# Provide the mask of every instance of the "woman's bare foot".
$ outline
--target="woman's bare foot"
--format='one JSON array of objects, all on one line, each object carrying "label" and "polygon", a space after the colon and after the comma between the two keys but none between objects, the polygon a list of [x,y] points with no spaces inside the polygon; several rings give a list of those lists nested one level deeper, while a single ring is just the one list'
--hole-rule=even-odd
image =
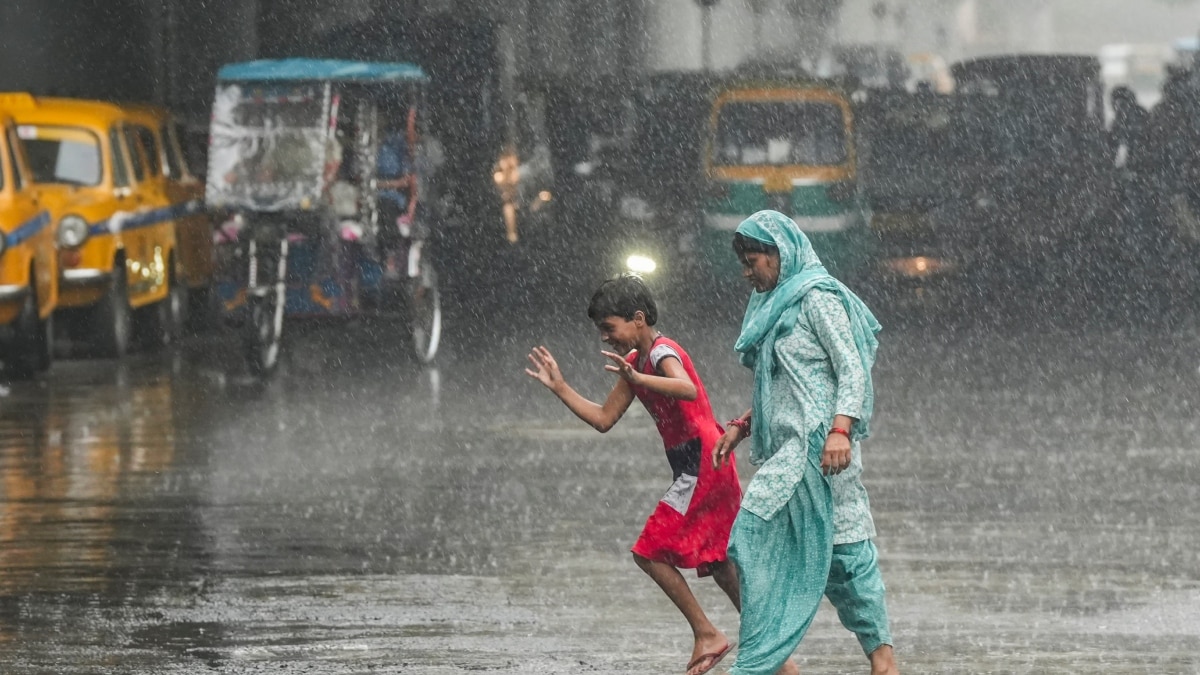
[{"label": "woman's bare foot", "polygon": [[693,651],[687,667],[686,675],[700,675],[708,672],[718,664],[732,649],[732,645],[723,633],[717,631],[710,634],[700,635],[696,637]]},{"label": "woman's bare foot", "polygon": [[896,663],[892,646],[884,644],[871,653],[869,657],[871,665],[871,675],[899,675],[899,671]]}]

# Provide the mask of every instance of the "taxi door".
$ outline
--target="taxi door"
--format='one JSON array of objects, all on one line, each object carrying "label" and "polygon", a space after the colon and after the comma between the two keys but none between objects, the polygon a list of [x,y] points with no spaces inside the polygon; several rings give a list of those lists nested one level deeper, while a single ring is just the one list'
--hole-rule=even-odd
[{"label": "taxi door", "polygon": [[163,157],[163,167],[166,180],[165,189],[175,215],[176,231],[176,248],[182,283],[186,283],[189,288],[200,290],[209,288],[215,268],[213,245],[213,228],[207,213],[203,208],[204,184],[190,173],[183,159],[183,155],[173,124],[167,119],[158,129]]},{"label": "taxi door", "polygon": [[114,153],[124,152],[130,171],[130,187],[119,191],[118,197],[122,200],[123,219],[120,226],[125,247],[130,306],[136,309],[166,299],[169,289],[169,273],[168,268],[175,242],[171,211],[161,167],[161,154],[155,149],[153,133],[146,127],[125,122],[114,129]]}]

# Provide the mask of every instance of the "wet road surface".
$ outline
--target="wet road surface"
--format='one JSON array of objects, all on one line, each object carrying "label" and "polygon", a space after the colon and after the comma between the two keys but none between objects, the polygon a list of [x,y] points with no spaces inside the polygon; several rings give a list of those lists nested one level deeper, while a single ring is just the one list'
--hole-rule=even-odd
[{"label": "wet road surface", "polygon": [[[597,398],[611,385],[582,310],[587,295],[575,295],[573,307],[501,308],[482,301],[450,318],[438,369],[421,368],[404,355],[397,326],[382,320],[308,327],[293,334],[281,373],[265,386],[246,376],[227,335],[202,335],[167,353],[113,361],[61,360],[42,381],[5,383],[0,396],[0,665],[3,673],[583,673],[604,675],[683,672],[691,644],[685,622],[632,562],[627,549],[670,478],[650,419],[637,407],[607,436],[592,432],[522,372],[525,352],[536,342],[553,348],[570,382]],[[888,321],[875,379],[878,393],[875,435],[865,446],[866,468],[899,656],[904,673],[1200,673],[1200,497],[1200,337],[1191,318],[1166,323],[1106,322],[1102,328],[1024,320]],[[737,318],[711,309],[676,307],[661,326],[693,352],[721,420],[745,408],[749,379],[730,354]],[[866,660],[826,604],[797,655],[805,674],[866,672]],[[710,580],[693,583],[715,623],[736,636],[737,615]]]}]

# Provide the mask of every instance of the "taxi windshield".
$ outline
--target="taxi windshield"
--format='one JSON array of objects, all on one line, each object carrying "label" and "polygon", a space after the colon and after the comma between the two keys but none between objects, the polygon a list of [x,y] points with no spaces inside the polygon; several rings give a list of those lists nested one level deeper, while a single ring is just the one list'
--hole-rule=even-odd
[{"label": "taxi windshield", "polygon": [[844,116],[842,108],[834,103],[813,101],[733,101],[723,105],[719,110],[713,147],[714,164],[728,166],[780,165],[810,165],[825,166],[842,164],[848,159]]},{"label": "taxi windshield", "polygon": [[35,183],[61,183],[83,186],[98,186],[102,179],[102,170],[100,140],[93,132],[82,128],[41,125],[21,125],[18,129],[18,136],[21,140]]}]

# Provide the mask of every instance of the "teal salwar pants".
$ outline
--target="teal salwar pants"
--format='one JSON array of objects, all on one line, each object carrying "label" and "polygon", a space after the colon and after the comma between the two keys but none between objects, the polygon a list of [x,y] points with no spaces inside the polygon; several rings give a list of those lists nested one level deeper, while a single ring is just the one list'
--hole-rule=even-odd
[{"label": "teal salwar pants", "polygon": [[874,545],[870,540],[833,546],[832,498],[828,482],[810,462],[795,496],[769,522],[743,509],[739,513],[730,535],[729,556],[738,566],[742,603],[741,624],[737,659],[729,675],[773,675],[795,651],[817,613],[822,596],[828,596],[844,626],[854,632],[867,656],[884,644],[892,644],[885,599],[885,591]]},{"label": "teal salwar pants", "polygon": [[855,634],[864,652],[868,656],[881,646],[893,644],[890,632],[890,623],[886,605],[885,588],[878,564],[877,551],[872,541],[868,539],[853,543],[834,545],[833,558],[826,590],[826,595],[837,611],[842,625]]},{"label": "teal salwar pants", "polygon": [[744,509],[740,510],[731,531],[728,552],[739,572],[742,605],[737,659],[729,675],[774,675],[795,650],[815,616],[828,581],[833,557],[833,512],[831,487],[811,461],[806,463],[805,475],[792,499],[768,521]]}]

